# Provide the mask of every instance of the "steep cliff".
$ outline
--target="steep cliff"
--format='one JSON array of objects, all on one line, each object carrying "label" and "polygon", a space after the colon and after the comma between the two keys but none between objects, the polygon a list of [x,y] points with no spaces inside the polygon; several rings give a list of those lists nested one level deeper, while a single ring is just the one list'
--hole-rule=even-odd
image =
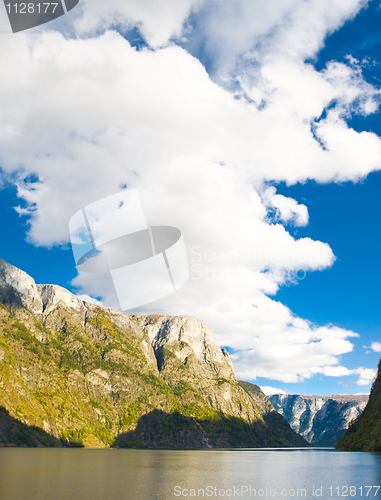
[{"label": "steep cliff", "polygon": [[227,352],[219,348],[210,329],[196,318],[187,317],[129,316],[118,311],[85,302],[61,287],[54,285],[36,285],[33,278],[0,259],[0,443],[11,444],[102,447],[107,446],[126,446],[192,448],[238,446],[304,446],[306,442],[295,433],[265,420],[263,408],[238,384]]},{"label": "steep cliff", "polygon": [[272,403],[257,385],[243,381],[239,381],[240,386],[252,397],[265,422],[270,426],[276,428],[285,441],[292,440],[292,436],[295,431],[291,427],[285,418],[277,411]]},{"label": "steep cliff", "polygon": [[363,412],[356,421],[350,425],[344,436],[340,438],[335,449],[341,450],[354,451],[381,451],[381,359],[378,366],[378,373],[371,390],[368,402]]},{"label": "steep cliff", "polygon": [[350,423],[359,416],[365,407],[368,397],[363,395],[355,396],[347,395],[318,396],[277,394],[269,397],[269,399],[279,413],[284,416],[293,430],[297,432],[307,440],[316,446],[335,446],[339,438],[344,434]]}]

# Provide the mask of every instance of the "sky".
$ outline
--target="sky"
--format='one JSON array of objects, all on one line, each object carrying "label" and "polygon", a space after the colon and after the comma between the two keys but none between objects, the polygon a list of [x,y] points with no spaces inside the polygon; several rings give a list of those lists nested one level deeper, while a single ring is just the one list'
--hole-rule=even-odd
[{"label": "sky", "polygon": [[189,281],[173,294],[127,313],[182,315],[196,316],[211,327],[218,343],[229,351],[237,377],[260,385],[267,394],[280,392],[310,394],[369,393],[381,351],[380,289],[381,159],[380,85],[381,81],[381,4],[377,1],[353,0],[122,0],[82,0],[77,7],[59,19],[16,35],[10,32],[6,15],[0,6],[0,190],[1,257],[31,275],[37,283],[54,283],[110,306],[115,305],[103,279],[77,272],[70,244],[69,219],[85,206],[124,190],[136,189],[148,224],[174,226],[181,230],[187,251],[190,273]]}]

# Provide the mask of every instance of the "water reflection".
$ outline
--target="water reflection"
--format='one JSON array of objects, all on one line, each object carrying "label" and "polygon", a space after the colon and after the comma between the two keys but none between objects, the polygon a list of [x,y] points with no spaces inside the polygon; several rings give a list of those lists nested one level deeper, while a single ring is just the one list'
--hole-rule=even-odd
[{"label": "water reflection", "polygon": [[[327,449],[273,450],[228,450],[188,451],[147,450],[19,449],[4,449],[0,450],[0,499],[5,500],[135,500],[182,498],[193,493],[199,497],[220,498],[225,495],[240,498],[270,497],[287,498],[295,497],[316,498],[322,492],[321,498],[343,497],[344,488],[352,486],[352,495],[348,492],[349,498],[364,498],[367,490],[360,490],[361,486],[376,486],[381,484],[381,455],[374,453],[345,453]],[[374,498],[375,488],[367,496]],[[381,498],[380,490],[376,498]]]}]

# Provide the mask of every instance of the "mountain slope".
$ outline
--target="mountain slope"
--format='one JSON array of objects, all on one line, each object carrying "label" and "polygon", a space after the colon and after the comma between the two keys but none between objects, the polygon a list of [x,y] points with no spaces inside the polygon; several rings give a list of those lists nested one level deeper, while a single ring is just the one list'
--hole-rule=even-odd
[{"label": "mountain slope", "polygon": [[355,451],[381,451],[381,359],[378,366],[378,373],[372,387],[368,402],[363,412],[360,416],[348,429],[344,435],[337,443],[336,449],[340,450]]},{"label": "mountain slope", "polygon": [[[54,445],[83,445],[91,447],[118,446],[185,447],[197,448],[217,446],[302,446],[307,444],[295,432],[282,436],[284,430],[266,422],[262,414],[264,409],[237,383],[228,353],[219,348],[209,328],[197,319],[188,317],[129,316],[118,311],[85,302],[57,285],[36,285],[32,278],[4,261],[0,261],[0,404],[14,421],[0,435],[0,441],[7,444],[21,442],[14,438],[21,424],[41,430],[54,438]],[[45,438],[32,433],[36,444]]]},{"label": "mountain slope", "polygon": [[292,429],[300,434],[308,441],[317,446],[335,446],[338,440],[345,432],[350,422],[358,417],[365,407],[368,397],[366,396],[335,395],[331,396],[321,396],[299,395],[278,394],[270,396],[270,401],[278,412],[283,415],[290,425]]},{"label": "mountain slope", "polygon": [[292,436],[295,431],[291,427],[287,421],[276,409],[271,402],[258,386],[249,382],[239,381],[240,386],[251,396],[258,408],[264,420],[268,425],[277,429],[279,434],[286,442],[293,439]]}]

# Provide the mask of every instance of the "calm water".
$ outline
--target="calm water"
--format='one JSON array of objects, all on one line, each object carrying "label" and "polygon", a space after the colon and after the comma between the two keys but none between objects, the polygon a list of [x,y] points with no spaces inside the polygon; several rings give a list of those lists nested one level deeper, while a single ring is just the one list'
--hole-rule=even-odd
[{"label": "calm water", "polygon": [[180,498],[322,498],[376,498],[381,500],[381,491],[373,487],[381,485],[381,454],[339,452],[327,449],[185,451],[127,450],[118,449],[104,450],[69,449],[10,449],[0,448],[0,500],[164,500]]}]

